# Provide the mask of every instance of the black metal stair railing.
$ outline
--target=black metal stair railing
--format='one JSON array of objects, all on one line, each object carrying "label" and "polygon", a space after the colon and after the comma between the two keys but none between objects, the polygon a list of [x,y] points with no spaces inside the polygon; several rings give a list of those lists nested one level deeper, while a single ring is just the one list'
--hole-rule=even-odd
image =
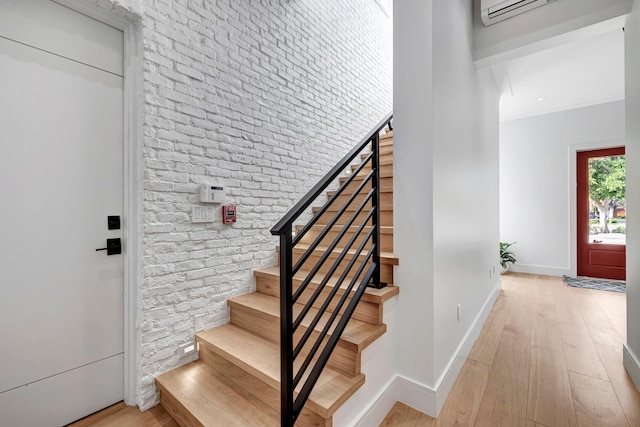
[{"label": "black metal stair railing", "polygon": [[[389,114],[284,216],[271,230],[272,235],[280,235],[280,280],[281,426],[286,427],[293,426],[345,328],[367,286],[383,287],[380,277],[380,179],[379,133],[387,126],[391,128],[392,114]],[[311,220],[294,235],[294,223],[359,155],[363,158],[360,164],[330,198],[313,216]],[[321,218],[329,218],[325,226],[305,249],[300,242]],[[325,250],[316,261],[315,249]],[[323,325],[319,334],[314,334],[319,324]],[[340,206],[340,196],[344,193],[345,202]],[[352,235],[345,243],[349,230],[354,230]],[[297,258],[294,263],[294,251],[297,245],[301,248],[295,252]],[[294,276],[299,285],[294,290]],[[333,231],[335,236],[332,240],[328,234]]]}]

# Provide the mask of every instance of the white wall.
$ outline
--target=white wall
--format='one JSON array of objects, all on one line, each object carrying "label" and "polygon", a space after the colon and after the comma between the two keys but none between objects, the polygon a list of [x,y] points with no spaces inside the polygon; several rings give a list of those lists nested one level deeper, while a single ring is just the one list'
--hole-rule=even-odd
[{"label": "white wall", "polygon": [[395,271],[394,279],[402,290],[399,296],[398,325],[398,373],[423,384],[434,384],[434,347],[435,343],[433,319],[433,174],[433,65],[432,0],[417,2],[394,1],[394,69],[403,71],[395,74],[394,83],[394,212],[402,212],[401,221],[394,221],[394,253],[401,260],[400,265]]},{"label": "white wall", "polygon": [[[629,13],[633,0],[558,0],[525,13],[487,27],[483,25],[478,12],[475,13],[474,24],[474,58],[478,66],[490,65],[528,53],[536,52],[555,45],[570,42],[575,35],[575,31]],[[475,10],[480,11],[481,0],[473,0]]]},{"label": "white wall", "polygon": [[[476,328],[483,323],[486,308],[491,307],[499,282],[493,271],[498,256],[498,93],[491,75],[485,72],[477,72],[472,61],[472,10],[470,1],[394,2],[394,67],[401,72],[394,81],[394,200],[396,212],[403,212],[395,224],[396,252],[400,262],[395,274],[402,291],[398,298],[398,372],[401,378],[398,393],[399,399],[433,415],[437,413],[475,336]],[[457,304],[462,306],[462,320],[456,321]]]},{"label": "white wall", "polygon": [[640,234],[640,171],[640,115],[640,60],[640,0],[635,0],[633,12],[628,19],[625,29],[626,61],[626,147],[627,169],[627,208],[629,212],[627,220],[627,343],[625,354],[625,366],[634,380],[636,385],[640,390],[640,366],[638,360],[640,356],[640,298]]},{"label": "white wall", "polygon": [[[493,272],[497,264],[499,226],[498,215],[498,119],[499,95],[490,70],[476,71],[470,54],[472,47],[472,9],[467,1],[434,1],[434,36],[433,55],[434,61],[433,82],[434,122],[433,145],[433,216],[434,290],[435,360],[434,371],[436,380],[444,374],[458,346],[499,279]],[[461,320],[457,321],[457,304],[461,304]]]},{"label": "white wall", "polygon": [[624,145],[624,100],[610,103],[502,122],[500,128],[500,241],[517,242],[513,247],[519,261],[512,267],[513,271],[552,275],[575,274],[576,269],[575,262],[575,153],[577,149],[591,149]]}]

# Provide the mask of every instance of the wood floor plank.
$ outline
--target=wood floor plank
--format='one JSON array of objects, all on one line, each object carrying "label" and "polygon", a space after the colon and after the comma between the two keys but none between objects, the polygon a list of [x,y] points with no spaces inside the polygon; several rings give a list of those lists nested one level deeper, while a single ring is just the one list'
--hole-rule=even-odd
[{"label": "wood floor plank", "polygon": [[593,291],[598,295],[596,299],[603,311],[607,316],[620,336],[626,341],[627,333],[626,299],[626,295],[624,293],[620,293],[603,291]]},{"label": "wood floor plank", "polygon": [[488,379],[490,368],[487,364],[468,359],[464,365],[437,419],[437,427],[446,427],[458,425],[463,426],[470,426],[474,425]]},{"label": "wood floor plank", "polygon": [[565,362],[568,370],[590,376],[605,380],[609,379],[599,356],[595,345],[578,307],[572,305],[568,305],[564,307],[559,307],[555,310],[559,311],[558,316],[562,319],[559,323],[562,338]]},{"label": "wood floor plank", "polygon": [[429,427],[436,426],[436,420],[433,418],[409,406],[399,402],[397,402],[390,411],[379,426],[380,427]]},{"label": "wood floor plank", "polygon": [[557,320],[549,315],[548,311],[536,305],[533,312],[532,323],[531,345],[537,347],[543,348],[554,352],[563,353],[563,342],[559,324]]},{"label": "wood floor plank", "polygon": [[629,425],[620,405],[614,390],[610,382],[576,373],[569,373],[571,385],[571,390],[575,406],[577,420],[580,427],[602,426],[621,427]]},{"label": "wood floor plank", "polygon": [[626,371],[623,364],[622,348],[617,348],[608,346],[598,345],[596,347],[621,406],[626,416],[630,426],[640,426],[640,393]]},{"label": "wood floor plank", "polygon": [[[530,352],[530,337],[521,335],[521,327],[505,324],[491,370],[489,374],[485,391],[476,419],[476,426],[481,427],[509,426],[516,427],[526,425],[527,405],[528,375]],[[520,323],[524,323],[521,319]]]},{"label": "wood floor plank", "polygon": [[501,336],[505,321],[510,309],[512,300],[506,296],[501,292],[480,333],[467,359],[491,365],[493,361],[498,344]]},{"label": "wood floor plank", "polygon": [[544,425],[531,420],[527,420],[527,427],[548,427]]},{"label": "wood floor plank", "polygon": [[[622,337],[618,332],[609,318],[604,312],[597,301],[598,295],[593,293],[592,304],[579,307],[586,325],[593,340],[594,344],[599,344],[617,347],[622,347],[624,341]],[[591,291],[594,292],[605,292],[603,291]]]},{"label": "wood floor plank", "polygon": [[127,407],[123,401],[121,401],[102,410],[67,425],[67,427],[86,427],[94,425],[104,419],[107,419]]},{"label": "wood floor plank", "polygon": [[548,348],[532,346],[531,351],[527,414],[529,419],[546,425],[557,426],[577,426],[568,374],[562,353]]},{"label": "wood floor plank", "polygon": [[159,405],[141,413],[137,406],[126,406],[123,401],[75,422],[67,427],[120,427],[124,426],[157,427],[178,427],[178,425],[168,413]]}]

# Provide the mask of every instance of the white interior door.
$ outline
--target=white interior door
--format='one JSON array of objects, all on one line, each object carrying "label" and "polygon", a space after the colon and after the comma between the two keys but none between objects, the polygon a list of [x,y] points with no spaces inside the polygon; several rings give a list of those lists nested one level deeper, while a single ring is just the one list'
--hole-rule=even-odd
[{"label": "white interior door", "polygon": [[0,426],[28,427],[63,425],[123,399],[123,255],[111,255],[95,249],[106,247],[106,238],[122,238],[122,230],[107,230],[107,215],[123,217],[123,111],[122,32],[47,0],[3,0],[0,4],[0,272]]}]

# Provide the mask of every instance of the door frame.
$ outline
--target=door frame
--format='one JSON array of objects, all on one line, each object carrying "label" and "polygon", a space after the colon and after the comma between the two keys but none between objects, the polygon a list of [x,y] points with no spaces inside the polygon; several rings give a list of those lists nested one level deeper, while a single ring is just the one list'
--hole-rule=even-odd
[{"label": "door frame", "polygon": [[[588,199],[590,201],[588,183],[587,181],[587,185],[578,191],[578,197],[584,205],[578,208],[576,219],[578,232],[578,237],[577,241],[582,241],[582,245],[576,242],[578,251],[578,267],[582,266],[584,268],[578,270],[578,275],[592,277],[619,280],[625,280],[626,276],[626,263],[623,269],[609,265],[603,266],[591,265],[589,261],[590,257],[590,252],[596,245],[592,246],[592,244],[589,240],[589,234],[588,230],[589,226],[587,215],[589,210],[585,210]],[[625,146],[621,145],[616,147],[593,150],[586,150],[578,152],[576,156],[578,173],[576,173],[576,179],[580,176],[583,181],[589,176],[589,160],[593,158],[598,158],[621,155],[624,156],[626,151]],[[610,253],[621,254],[626,260],[626,245],[621,245],[602,243],[600,247],[601,251]],[[622,277],[619,275],[624,271]]]},{"label": "door frame", "polygon": [[587,142],[578,144],[569,145],[569,156],[570,164],[568,181],[569,183],[570,206],[569,213],[570,235],[570,275],[576,278],[577,274],[577,180],[577,153],[580,151],[587,151],[625,146],[625,140],[623,135],[620,139]]},{"label": "door frame", "polygon": [[105,9],[84,0],[51,0],[55,2],[117,29],[123,31],[124,41],[123,61],[124,69],[123,105],[124,125],[123,140],[124,216],[122,225],[124,241],[123,249],[124,273],[124,367],[124,388],[123,392],[125,404],[133,406],[138,404],[137,388],[138,336],[135,328],[138,312],[137,302],[138,296],[138,284],[142,282],[140,260],[142,260],[140,238],[143,227],[141,212],[143,200],[142,140],[143,94],[142,74],[143,70],[141,40],[139,36],[139,16],[134,14],[123,16],[114,10]]}]

